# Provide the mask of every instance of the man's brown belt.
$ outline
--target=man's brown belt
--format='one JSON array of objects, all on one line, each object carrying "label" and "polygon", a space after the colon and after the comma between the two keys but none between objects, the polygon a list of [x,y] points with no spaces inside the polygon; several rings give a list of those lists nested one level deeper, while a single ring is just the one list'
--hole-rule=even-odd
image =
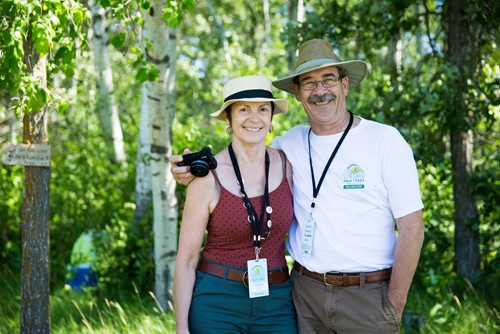
[{"label": "man's brown belt", "polygon": [[342,287],[357,285],[363,285],[363,277],[364,279],[364,284],[369,283],[389,280],[391,273],[391,268],[381,270],[372,272],[360,273],[341,273],[333,272],[322,274],[310,271],[305,268],[296,261],[293,268],[304,275],[312,278],[318,281],[322,282],[326,285]]},{"label": "man's brown belt", "polygon": [[[197,269],[202,272],[230,280],[242,282],[246,287],[248,284],[248,276],[246,270],[245,272],[223,265],[210,262],[204,259],[200,259]],[[268,282],[270,285],[282,283],[286,281],[289,277],[288,269],[286,269],[282,271],[277,270],[268,272]]]}]

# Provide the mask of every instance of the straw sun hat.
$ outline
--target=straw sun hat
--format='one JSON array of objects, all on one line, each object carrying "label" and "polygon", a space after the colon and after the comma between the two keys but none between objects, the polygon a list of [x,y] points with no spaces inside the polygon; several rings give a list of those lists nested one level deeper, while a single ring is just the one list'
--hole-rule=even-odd
[{"label": "straw sun hat", "polygon": [[271,80],[263,76],[242,76],[229,80],[223,87],[222,93],[223,93],[224,102],[220,109],[209,115],[223,120],[226,119],[226,115],[224,111],[228,106],[238,101],[261,102],[271,102],[275,105],[274,114],[288,111],[287,110],[287,101],[283,99],[275,99],[272,93],[272,84]]},{"label": "straw sun hat", "polygon": [[299,48],[299,53],[298,58],[295,64],[295,68],[290,75],[278,80],[274,81],[273,85],[279,89],[292,93],[294,93],[293,89],[294,87],[293,78],[305,73],[315,70],[331,66],[339,66],[347,71],[349,79],[349,89],[356,87],[364,78],[368,70],[367,64],[363,61],[359,60],[352,60],[342,61],[339,56],[332,51],[332,47],[327,41],[320,39],[312,39],[302,44]]}]

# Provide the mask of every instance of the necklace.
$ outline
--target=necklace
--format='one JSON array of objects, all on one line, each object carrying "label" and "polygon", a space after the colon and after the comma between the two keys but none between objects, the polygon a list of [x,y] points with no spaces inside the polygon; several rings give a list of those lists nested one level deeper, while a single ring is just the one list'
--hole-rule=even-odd
[{"label": "necklace", "polygon": [[[234,171],[240,187],[240,192],[243,202],[243,207],[247,210],[248,214],[247,219],[251,226],[252,234],[253,238],[252,242],[257,254],[261,247],[261,241],[269,237],[272,224],[271,218],[272,208],[270,205],[269,190],[269,171],[270,161],[268,151],[265,152],[265,182],[264,191],[260,213],[260,215],[257,214],[256,210],[250,201],[247,194],[241,174],[237,159],[231,144],[228,147],[228,151],[230,156]],[[266,234],[262,236],[264,221],[264,216],[266,216]]]}]

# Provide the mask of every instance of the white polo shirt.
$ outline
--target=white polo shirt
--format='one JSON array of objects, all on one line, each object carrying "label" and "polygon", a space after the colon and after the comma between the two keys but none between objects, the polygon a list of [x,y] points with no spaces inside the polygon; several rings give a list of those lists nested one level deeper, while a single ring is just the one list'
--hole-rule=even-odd
[{"label": "white polo shirt", "polygon": [[[313,190],[309,159],[308,138],[309,126],[297,126],[273,141],[273,147],[283,149],[293,168],[293,188],[295,220],[290,229],[287,245],[288,251],[295,259],[309,270],[321,273],[333,271],[350,272],[371,271],[392,267],[396,239],[394,218],[399,218],[423,208],[420,193],[417,170],[411,149],[398,131],[393,127],[367,120],[361,119],[360,123],[349,131],[330,167],[319,192],[313,214],[316,223],[311,257],[305,257],[301,255],[302,230],[309,216]],[[342,134],[318,136],[311,132],[311,150],[316,186],[331,154]]]}]

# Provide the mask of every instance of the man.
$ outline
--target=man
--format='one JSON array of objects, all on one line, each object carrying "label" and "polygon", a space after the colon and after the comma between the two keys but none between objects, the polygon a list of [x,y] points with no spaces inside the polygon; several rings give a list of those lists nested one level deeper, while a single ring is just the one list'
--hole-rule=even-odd
[{"label": "man", "polygon": [[[293,295],[300,333],[399,333],[400,321],[409,289],[417,264],[423,240],[422,204],[416,168],[410,147],[395,128],[363,119],[347,110],[346,99],[349,91],[363,80],[367,71],[366,63],[358,60],[341,61],[327,41],[314,39],[301,44],[295,69],[291,74],[273,83],[277,88],[293,93],[305,109],[311,126],[298,126],[274,140],[273,146],[284,151],[293,168],[293,188],[295,221],[290,229],[287,247],[295,262],[292,277],[294,284]],[[172,172],[185,172],[177,167],[172,167]],[[398,230],[397,239],[394,228],[394,219]]]}]

